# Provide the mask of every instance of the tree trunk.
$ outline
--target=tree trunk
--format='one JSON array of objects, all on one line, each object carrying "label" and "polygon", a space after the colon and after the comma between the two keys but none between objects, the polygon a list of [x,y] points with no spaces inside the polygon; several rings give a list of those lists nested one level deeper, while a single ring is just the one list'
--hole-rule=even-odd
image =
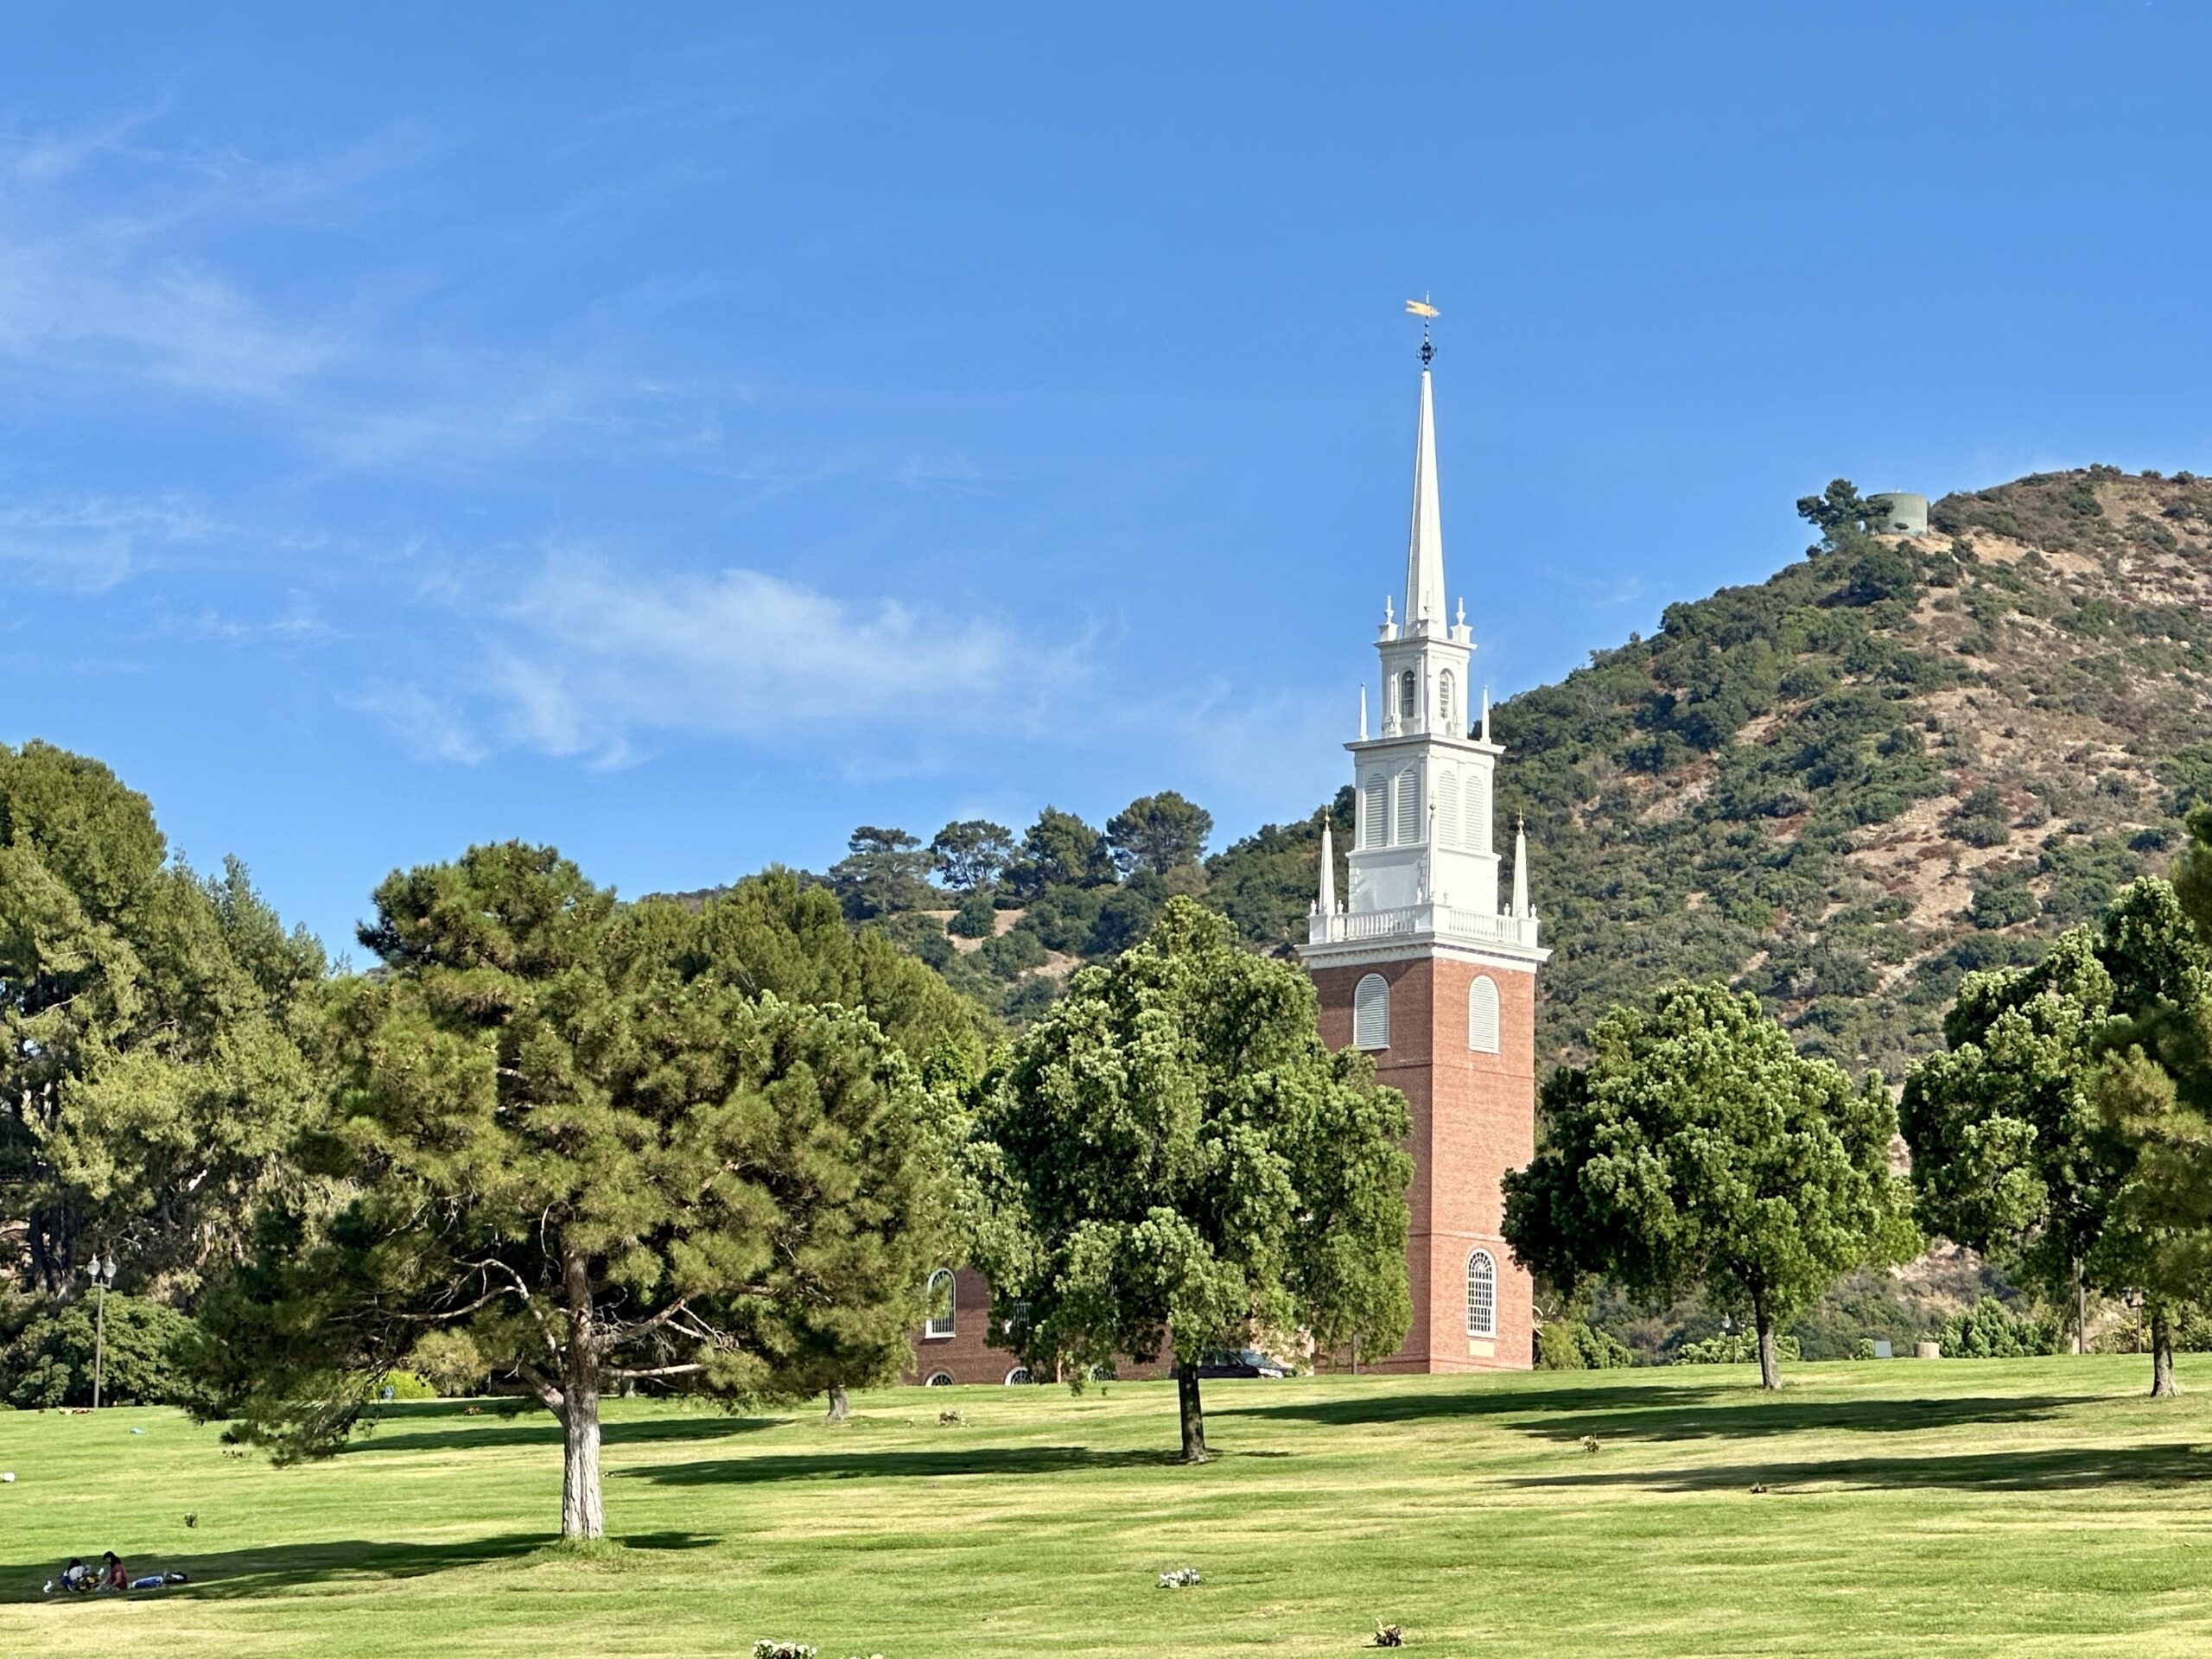
[{"label": "tree trunk", "polygon": [[1780,1389],[1777,1337],[1772,1319],[1762,1300],[1754,1300],[1754,1317],[1762,1388],[1769,1390]]},{"label": "tree trunk", "polygon": [[2174,1376],[2171,1327],[2164,1309],[2154,1309],[2151,1314],[2151,1325],[2153,1370],[2152,1394],[2154,1398],[2177,1397],[2178,1390]]},{"label": "tree trunk", "polygon": [[2077,1256],[2073,1263],[2075,1296],[2076,1318],[2075,1352],[2078,1355],[2084,1355],[2088,1353],[2086,1324],[2086,1287],[2082,1261]]},{"label": "tree trunk", "polygon": [[1187,1464],[1201,1464],[1209,1460],[1205,1440],[1199,1380],[1195,1359],[1187,1360],[1178,1355],[1177,1378],[1181,1432],[1182,1460]]},{"label": "tree trunk", "polygon": [[605,1532],[601,1475],[600,1369],[594,1310],[589,1288],[588,1263],[580,1255],[569,1255],[565,1264],[570,1327],[564,1361],[563,1424],[564,1444],[562,1535],[564,1540],[599,1539]]},{"label": "tree trunk", "polygon": [[842,1383],[834,1383],[828,1389],[828,1406],[826,1420],[830,1424],[842,1423],[850,1417],[850,1406],[846,1388]]}]

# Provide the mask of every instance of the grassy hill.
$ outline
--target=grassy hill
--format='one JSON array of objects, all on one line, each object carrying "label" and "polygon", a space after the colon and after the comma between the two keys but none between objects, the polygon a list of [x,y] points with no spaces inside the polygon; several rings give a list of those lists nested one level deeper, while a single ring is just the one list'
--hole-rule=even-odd
[{"label": "grassy hill", "polygon": [[[1939,1016],[1967,969],[2035,957],[2050,933],[2093,914],[2135,874],[2162,869],[2183,809],[2212,785],[2212,481],[2092,469],[2036,476],[1937,503],[1929,538],[1847,536],[1754,585],[1669,607],[1657,634],[1596,655],[1587,667],[1501,705],[1493,728],[1510,750],[1497,798],[1503,821],[1529,819],[1533,893],[1557,953],[1544,980],[1542,1047],[1564,1056],[1608,1005],[1641,999],[1669,976],[1718,976],[1758,992],[1807,1050],[1896,1074],[1939,1041]],[[1301,931],[1319,817],[1313,824],[1269,828],[1211,861],[1211,893],[1257,943],[1277,944]]]},{"label": "grassy hill", "polygon": [[[2141,1357],[2027,1361],[1904,1361],[1792,1368],[1785,1392],[1763,1395],[1749,1367],[1207,1384],[1211,1465],[1175,1466],[1173,1384],[883,1391],[857,1395],[853,1422],[831,1429],[814,1412],[747,1419],[648,1401],[608,1402],[607,1500],[611,1531],[627,1546],[580,1556],[545,1548],[558,1510],[559,1431],[541,1412],[508,1421],[451,1402],[397,1407],[372,1436],[330,1462],[283,1470],[225,1457],[217,1433],[164,1410],[0,1414],[0,1653],[463,1656],[746,1655],[762,1636],[818,1643],[823,1659],[1173,1654],[1356,1655],[1382,1618],[1422,1655],[1855,1655],[1880,1650],[2005,1656],[2212,1651],[2210,1360],[2182,1359],[2183,1398],[2152,1402]],[[41,1599],[37,1586],[66,1557],[109,1548],[137,1570],[182,1569],[194,1583],[149,1596]],[[1157,1574],[1188,1565],[1205,1575],[1194,1589],[1160,1590]]]}]

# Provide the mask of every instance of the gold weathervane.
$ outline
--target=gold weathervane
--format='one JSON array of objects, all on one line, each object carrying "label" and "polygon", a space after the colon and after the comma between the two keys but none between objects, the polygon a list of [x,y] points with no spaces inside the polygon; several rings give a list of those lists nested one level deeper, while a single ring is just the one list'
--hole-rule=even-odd
[{"label": "gold weathervane", "polygon": [[1435,354],[1430,332],[1432,321],[1440,316],[1440,311],[1425,298],[1421,300],[1408,299],[1405,303],[1406,312],[1422,319],[1423,337],[1420,355],[1425,369]]}]

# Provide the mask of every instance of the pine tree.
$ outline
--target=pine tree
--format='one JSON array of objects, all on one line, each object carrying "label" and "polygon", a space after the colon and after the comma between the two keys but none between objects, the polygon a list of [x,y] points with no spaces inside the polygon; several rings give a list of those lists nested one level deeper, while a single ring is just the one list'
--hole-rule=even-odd
[{"label": "pine tree", "polygon": [[271,1229],[257,1267],[209,1313],[212,1356],[250,1434],[289,1458],[333,1450],[353,1425],[372,1384],[428,1332],[461,1332],[502,1385],[540,1401],[564,1428],[563,1536],[601,1534],[599,1401],[605,1388],[628,1384],[734,1400],[803,1396],[832,1385],[887,1379],[903,1364],[925,1268],[938,1250],[945,1201],[918,1072],[861,1012],[747,995],[717,971],[699,919],[669,902],[622,908],[552,850],[506,843],[390,878],[377,891],[378,919],[361,931],[385,971],[350,984],[339,1015],[345,1071],[321,1160],[354,1195],[326,1230]]}]

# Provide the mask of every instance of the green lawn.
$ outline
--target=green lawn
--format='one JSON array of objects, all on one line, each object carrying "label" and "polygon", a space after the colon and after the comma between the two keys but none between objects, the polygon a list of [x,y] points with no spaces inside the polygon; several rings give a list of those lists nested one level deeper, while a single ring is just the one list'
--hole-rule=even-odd
[{"label": "green lawn", "polygon": [[[445,1404],[398,1408],[369,1439],[327,1465],[285,1470],[224,1456],[217,1434],[161,1409],[68,1415],[1,1413],[0,1578],[0,1654],[741,1656],[760,1635],[817,1642],[825,1657],[1354,1652],[1382,1618],[1430,1654],[1558,1655],[2212,1653],[2212,1357],[2183,1357],[2180,1401],[2150,1402],[2145,1358],[1797,1366],[1782,1395],[1762,1396],[1747,1367],[1447,1379],[1209,1383],[1210,1467],[1176,1467],[1170,1385],[1118,1383],[1076,1399],[1054,1388],[889,1391],[857,1397],[855,1420],[832,1430],[812,1413],[748,1421],[641,1403],[615,1406],[609,1430],[607,1515],[626,1548],[581,1560],[543,1550],[557,1513],[558,1435],[543,1414],[505,1421]],[[191,1586],[129,1599],[41,1599],[38,1586],[67,1554],[113,1547],[136,1568],[181,1567]],[[1156,1573],[1187,1565],[1204,1572],[1199,1588],[1160,1591]]]}]

